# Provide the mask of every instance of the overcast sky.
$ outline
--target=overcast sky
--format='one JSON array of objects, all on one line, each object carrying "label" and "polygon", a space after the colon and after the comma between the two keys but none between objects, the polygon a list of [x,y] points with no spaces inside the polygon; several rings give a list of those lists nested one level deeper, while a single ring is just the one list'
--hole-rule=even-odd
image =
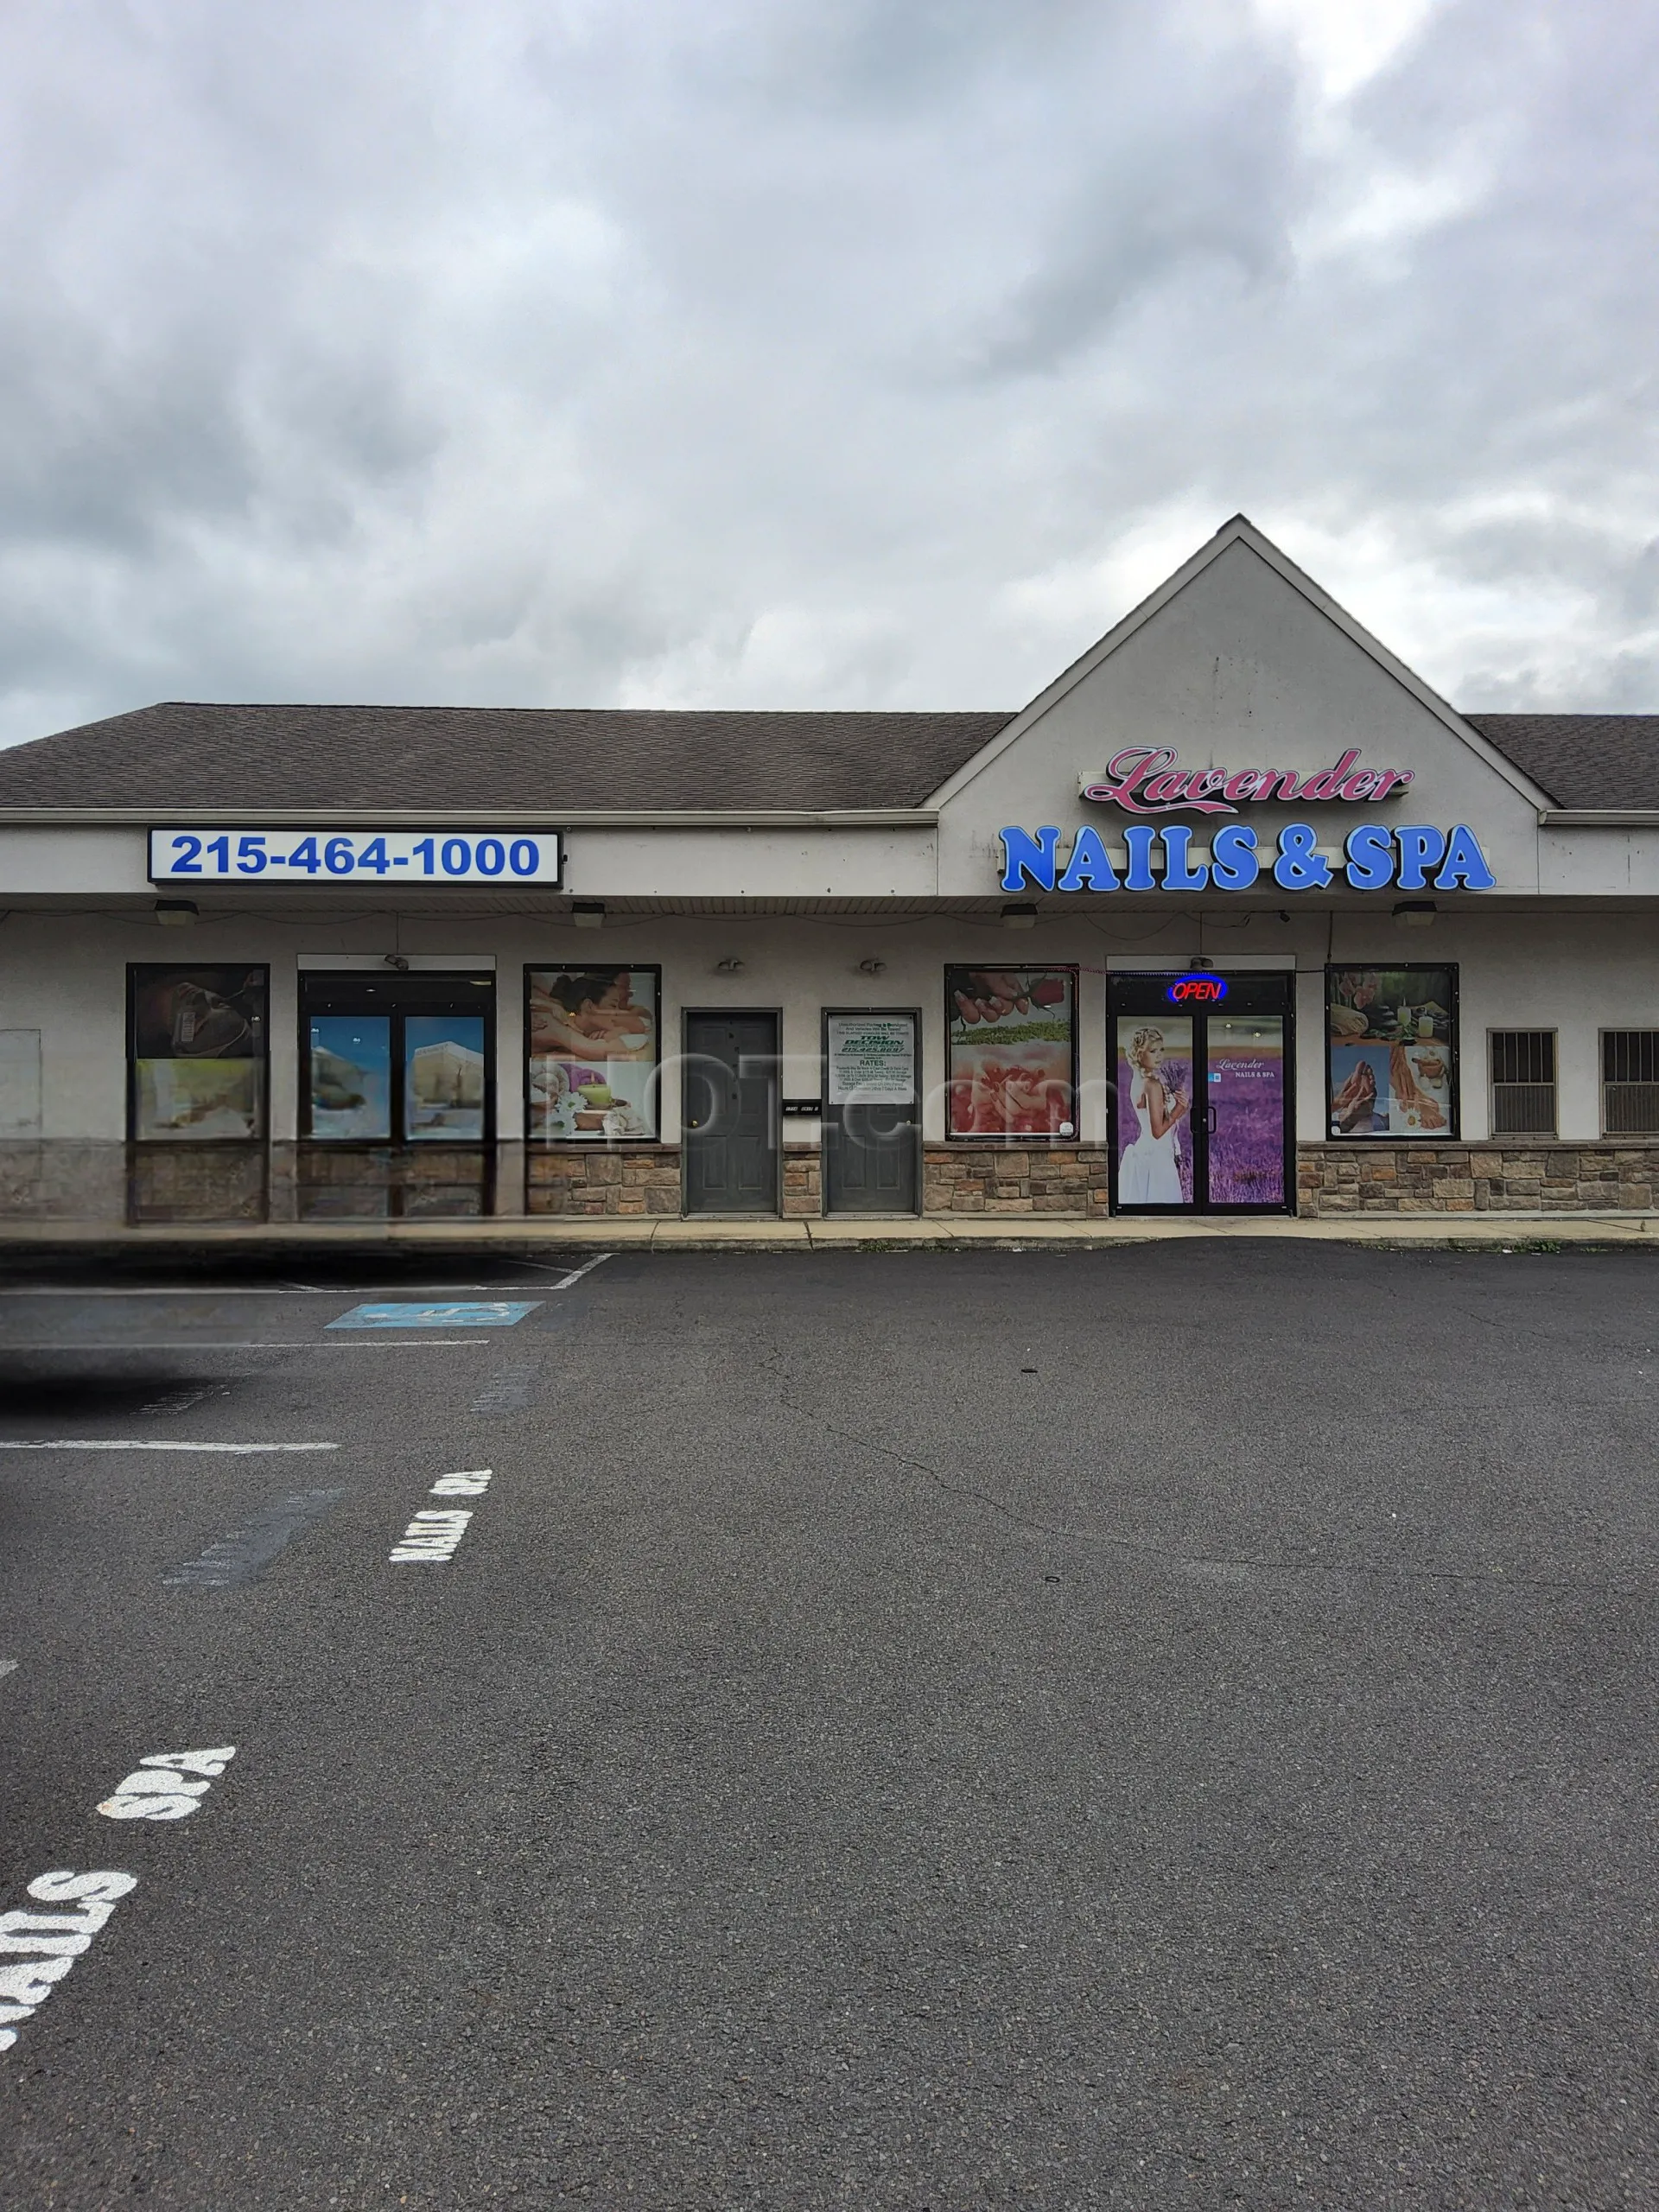
[{"label": "overcast sky", "polygon": [[1659,710],[1655,403],[1659,15],[1631,0],[10,0],[0,18],[0,739],[11,741],[162,697],[627,705],[1016,707],[1240,508],[1459,705]]}]

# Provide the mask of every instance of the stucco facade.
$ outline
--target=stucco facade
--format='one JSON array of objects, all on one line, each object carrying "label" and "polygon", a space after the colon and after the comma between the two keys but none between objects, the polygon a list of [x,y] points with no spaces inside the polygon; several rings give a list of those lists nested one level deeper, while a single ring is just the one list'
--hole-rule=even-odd
[{"label": "stucco facade", "polygon": [[[200,790],[156,786],[148,804],[109,804],[94,787],[49,804],[10,798],[0,767],[0,1112],[4,1203],[13,1211],[95,1213],[130,1203],[130,969],[172,963],[267,973],[261,1177],[222,1157],[192,1169],[175,1139],[143,1173],[183,1206],[281,1215],[349,1173],[321,1158],[308,1116],[305,978],[470,974],[480,991],[493,977],[488,1206],[498,1211],[666,1212],[685,1204],[683,1053],[690,1014],[760,1013],[777,1019],[776,1207],[798,1215],[827,1203],[821,1160],[827,1009],[893,1010],[916,1017],[918,1158],[913,1202],[924,1210],[1103,1215],[1116,1204],[1111,1166],[1128,1120],[1111,1015],[1126,977],[1284,978],[1294,1170],[1283,1202],[1304,1211],[1652,1208],[1647,1137],[1607,1128],[1606,1034],[1659,1032],[1659,808],[1572,808],[1432,692],[1245,523],[1238,521],[916,804],[825,809],[740,806],[561,808],[558,760],[511,806],[339,805],[325,790],[294,789],[287,808],[213,804],[214,823],[294,829],[416,823],[461,831],[535,821],[563,833],[563,879],[555,887],[261,880],[191,885],[188,927],[157,926],[158,899],[183,902],[149,875],[149,828],[206,819]],[[564,1142],[526,1129],[525,972],[660,969],[660,1070],[651,1137]],[[1332,1136],[1328,994],[1334,970],[1391,970],[1409,961],[1456,973],[1452,1113],[1438,1131]],[[948,969],[997,971],[1074,970],[1075,1096],[1035,1142],[1014,1127],[995,1145],[953,1135]],[[1217,814],[1168,804],[1143,815],[1081,796],[1114,758],[1141,747],[1174,756],[1182,772],[1279,769],[1306,782],[1346,755],[1401,779],[1382,802],[1271,798]],[[1344,842],[1364,823],[1469,829],[1492,884],[1352,888]],[[1049,890],[1028,876],[1005,883],[1005,830],[1055,829],[1060,864],[1089,828],[1122,877],[1142,820],[1154,861],[1190,871],[1187,888]],[[1550,1129],[1493,1135],[1491,1032],[1554,1038]],[[1219,830],[1252,828],[1264,867],[1248,888],[1219,891],[1206,875]],[[1287,884],[1271,868],[1281,830],[1307,826],[1328,881]],[[429,1149],[412,1172],[438,1189],[438,1153]]]}]

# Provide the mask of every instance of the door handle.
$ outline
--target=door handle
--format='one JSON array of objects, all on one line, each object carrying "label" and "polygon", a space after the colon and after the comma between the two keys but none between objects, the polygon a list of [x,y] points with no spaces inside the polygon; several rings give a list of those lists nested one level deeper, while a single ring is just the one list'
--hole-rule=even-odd
[{"label": "door handle", "polygon": [[1206,1130],[1208,1135],[1212,1135],[1217,1133],[1217,1110],[1214,1105],[1209,1105],[1206,1109]]}]

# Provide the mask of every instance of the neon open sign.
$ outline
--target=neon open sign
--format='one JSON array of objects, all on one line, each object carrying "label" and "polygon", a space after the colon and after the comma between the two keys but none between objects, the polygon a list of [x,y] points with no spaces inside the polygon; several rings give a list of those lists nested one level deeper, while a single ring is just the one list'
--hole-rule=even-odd
[{"label": "neon open sign", "polygon": [[1224,1001],[1228,993],[1228,984],[1224,979],[1211,974],[1181,976],[1166,987],[1166,996],[1172,1003],[1181,1004],[1195,1003],[1213,1004]]}]

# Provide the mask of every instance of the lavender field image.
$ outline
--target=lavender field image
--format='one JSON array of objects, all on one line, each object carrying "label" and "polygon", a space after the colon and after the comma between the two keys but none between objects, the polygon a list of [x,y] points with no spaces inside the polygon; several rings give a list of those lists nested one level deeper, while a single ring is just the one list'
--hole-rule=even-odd
[{"label": "lavender field image", "polygon": [[1281,1024],[1266,1019],[1248,1023],[1212,1021],[1210,1027],[1208,1103],[1216,1117],[1210,1143],[1209,1196],[1211,1205],[1282,1205],[1285,1198],[1285,1085]]}]

